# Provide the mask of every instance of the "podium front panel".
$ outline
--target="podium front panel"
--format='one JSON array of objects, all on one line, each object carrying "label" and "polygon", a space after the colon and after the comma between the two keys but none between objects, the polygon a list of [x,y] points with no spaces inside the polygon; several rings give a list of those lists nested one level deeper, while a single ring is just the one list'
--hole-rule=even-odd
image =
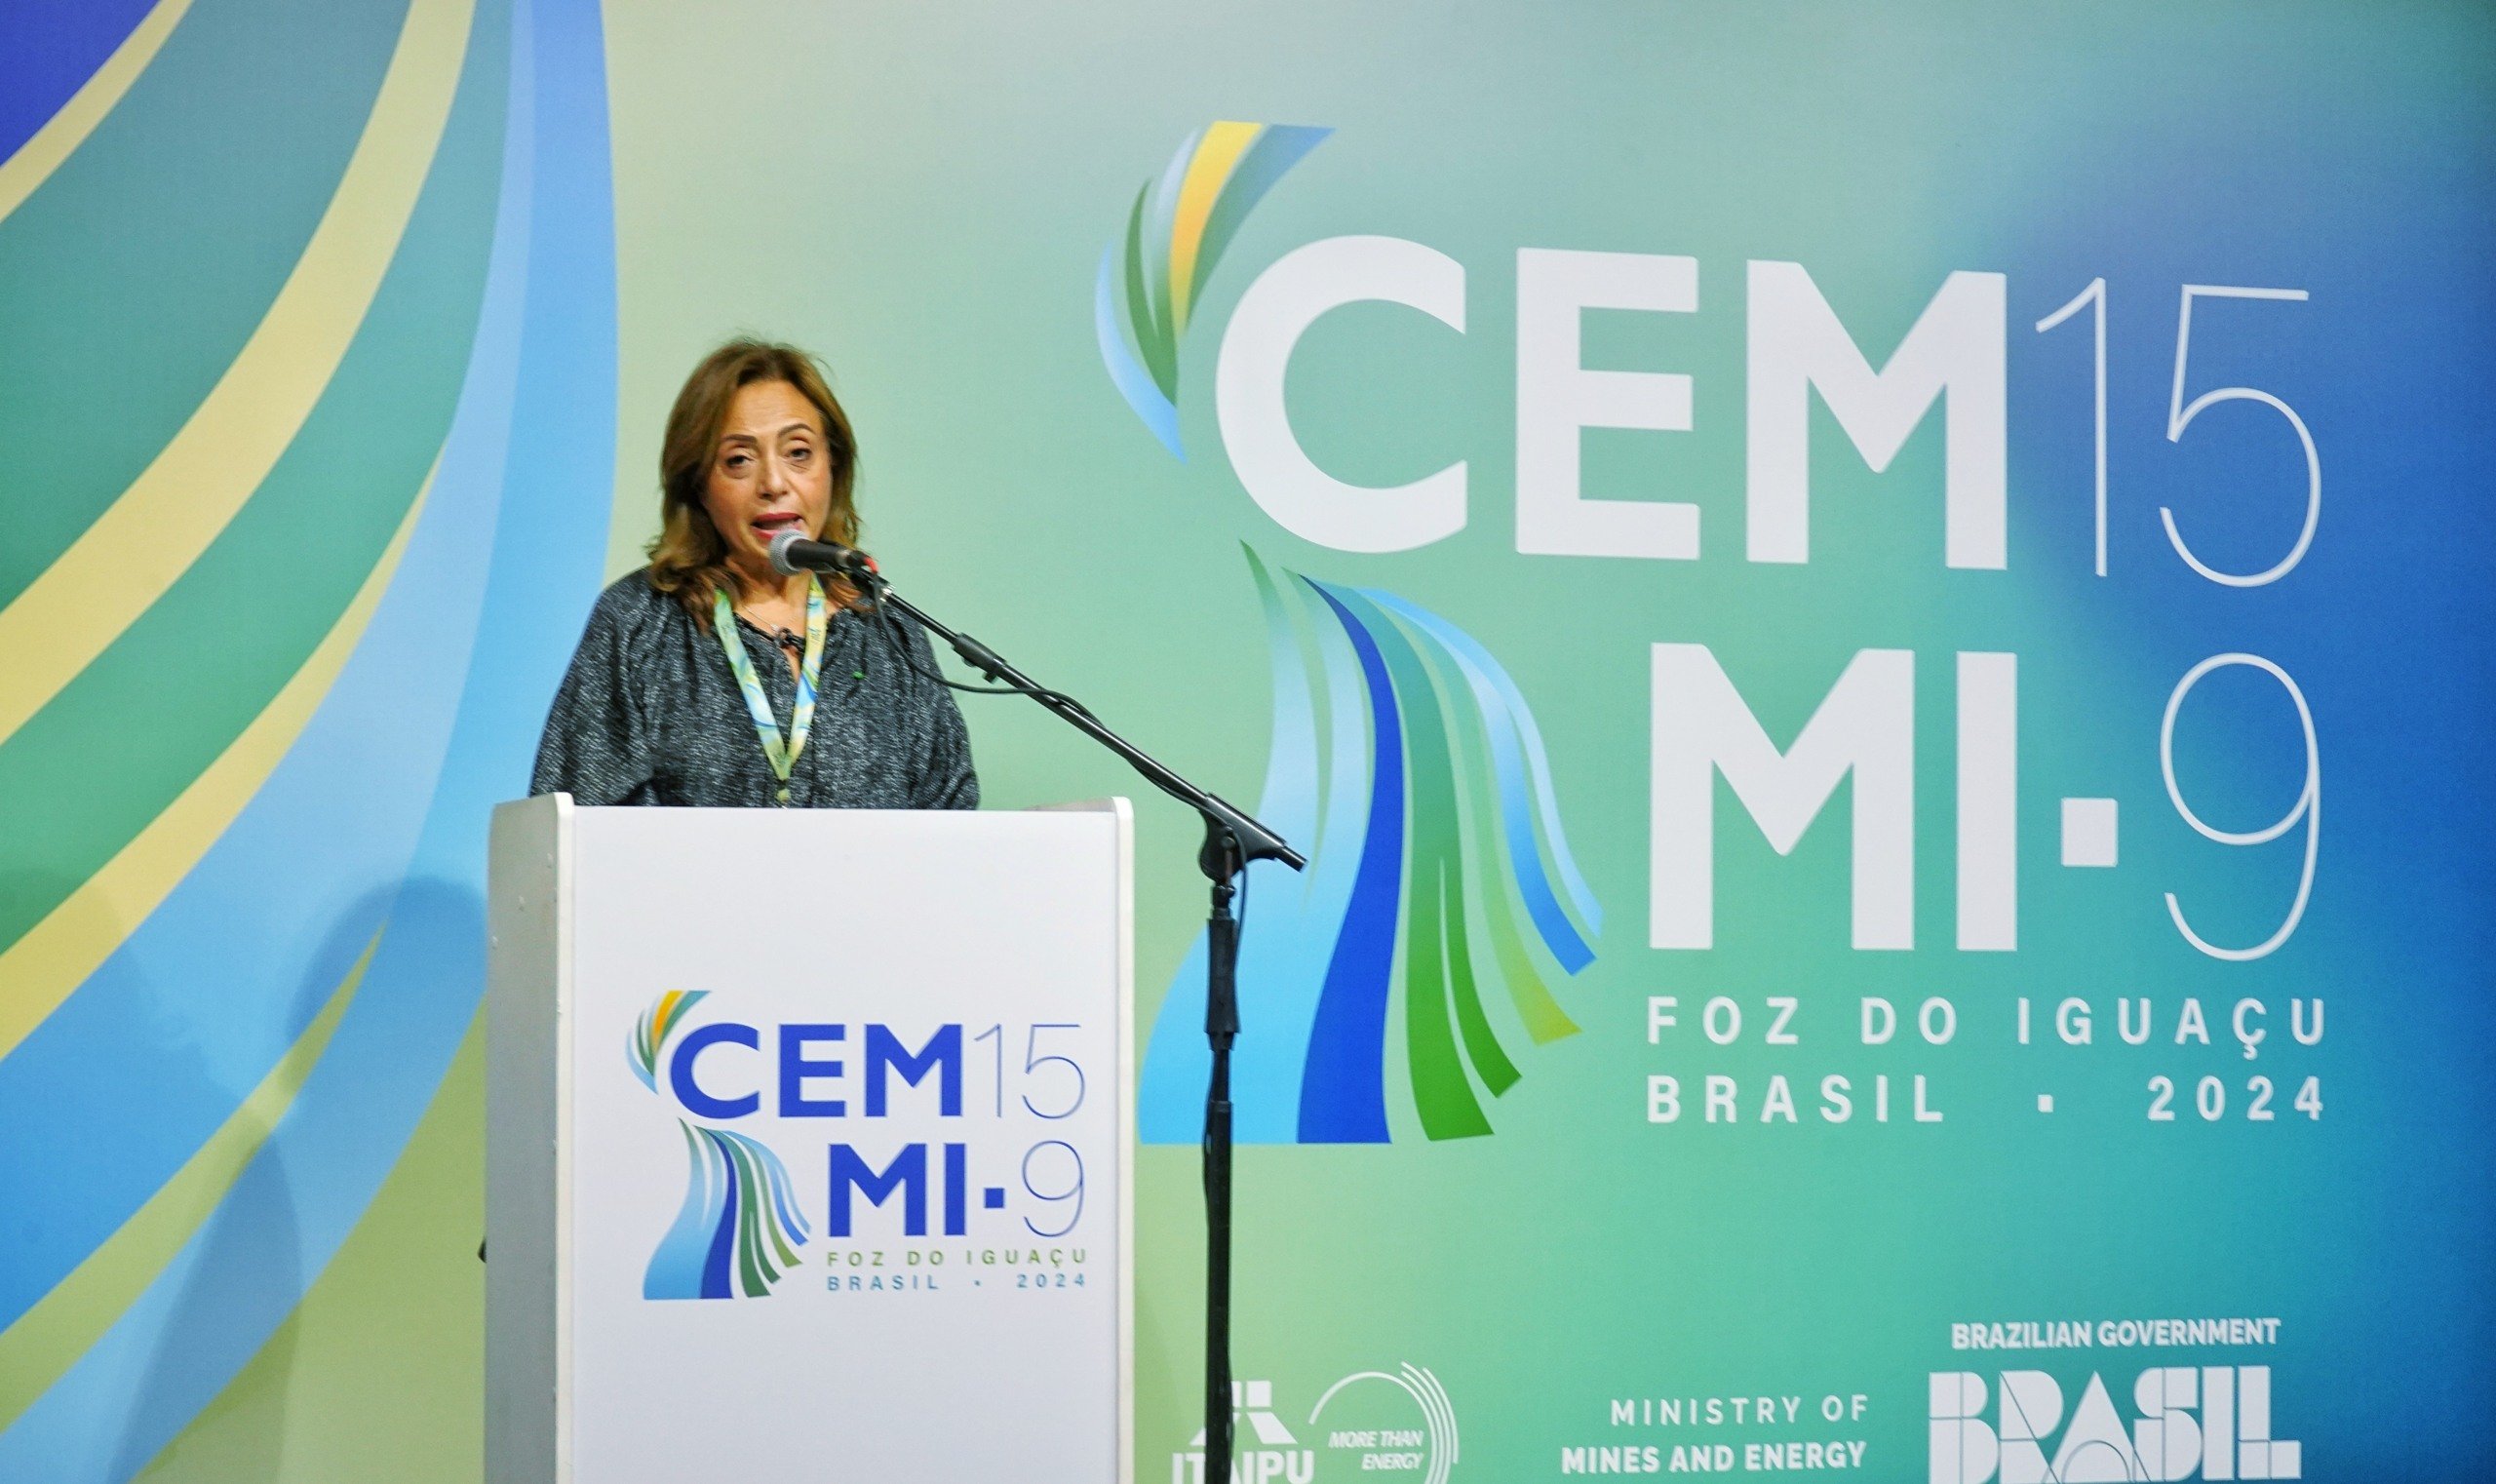
[{"label": "podium front panel", "polygon": [[557,1242],[566,1306],[559,1474],[580,1484],[641,1484],[719,1476],[879,1480],[980,1478],[1111,1480],[1124,1477],[1129,892],[1124,809],[967,814],[568,809],[568,976],[564,1034],[567,1207]]}]

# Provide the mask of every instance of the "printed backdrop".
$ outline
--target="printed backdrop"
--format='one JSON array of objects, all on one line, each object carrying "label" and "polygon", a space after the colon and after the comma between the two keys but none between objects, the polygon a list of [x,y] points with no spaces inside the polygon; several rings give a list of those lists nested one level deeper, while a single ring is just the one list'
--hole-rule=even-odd
[{"label": "printed backdrop", "polygon": [[[0,1468],[1,1480],[439,1480],[479,1476],[482,887],[486,808],[521,791],[543,709],[590,602],[654,530],[658,428],[684,370],[739,330],[821,352],[861,434],[867,540],[900,587],[1303,844],[1307,872],[1258,867],[1245,903],[1237,1341],[1242,1473],[1261,1480],[1721,1471],[1893,1479],[2466,1478],[2482,1471],[2496,1314],[2491,1247],[2489,609],[2496,24],[2471,5],[1235,5],[598,6],[585,0],[125,0],[0,5]],[[1192,818],[1139,799],[1138,1477],[1196,1481],[1202,965]],[[1141,790],[1117,764],[1025,702],[964,699],[990,807]]]}]

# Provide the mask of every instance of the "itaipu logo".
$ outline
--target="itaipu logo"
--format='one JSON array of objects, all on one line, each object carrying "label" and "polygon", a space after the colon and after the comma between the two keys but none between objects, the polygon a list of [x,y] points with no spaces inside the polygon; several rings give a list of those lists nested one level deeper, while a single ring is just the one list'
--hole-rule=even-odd
[{"label": "itaipu logo", "polygon": [[1179,346],[1207,278],[1250,211],[1287,172],[1333,131],[1324,128],[1220,121],[1205,126],[1181,146],[1161,175],[1142,185],[1131,207],[1122,243],[1113,243],[1103,253],[1095,288],[1095,327],[1102,356],[1121,396],[1173,455],[1185,458],[1176,413]]},{"label": "itaipu logo", "polygon": [[[808,1226],[794,1197],[790,1175],[779,1157],[753,1137],[678,1118],[688,1155],[687,1190],[678,1216],[660,1241],[645,1270],[644,1293],[647,1299],[762,1298],[799,1261],[798,1250],[808,1240]],[[672,991],[658,996],[628,1035],[627,1061],[638,1079],[656,1094],[661,1061],[670,1039],[707,991]]]},{"label": "itaipu logo", "polygon": [[[1248,553],[1262,604],[1273,684],[1273,725],[1260,817],[1296,840],[1313,842],[1306,874],[1252,867],[1239,978],[1244,1024],[1233,1066],[1236,1136],[1245,1143],[1386,1143],[1399,1123],[1434,1141],[1492,1133],[1485,1104],[1520,1081],[1516,1039],[1542,1045],[1577,1032],[1551,987],[1591,962],[1601,911],[1568,851],[1541,732],[1515,683],[1483,645],[1444,618],[1393,593],[1336,584],[1269,568]],[[1200,1137],[1206,1056],[1202,1035],[1204,948],[1201,937],[1174,979],[1150,1045],[1138,1105],[1148,1142],[1188,1143]],[[1411,1116],[1390,1117],[1390,1092],[1409,1095]]]},{"label": "itaipu logo", "polygon": [[[1432,1371],[1407,1362],[1394,1371],[1363,1370],[1346,1375],[1322,1390],[1305,1420],[1295,1425],[1284,1417],[1270,1379],[1233,1381],[1233,1478],[1247,1484],[1312,1484],[1321,1479],[1394,1477],[1420,1484],[1445,1484],[1461,1456],[1456,1414],[1447,1391]],[[1170,1455],[1170,1484],[1203,1484],[1206,1435],[1200,1426],[1186,1446]]]}]

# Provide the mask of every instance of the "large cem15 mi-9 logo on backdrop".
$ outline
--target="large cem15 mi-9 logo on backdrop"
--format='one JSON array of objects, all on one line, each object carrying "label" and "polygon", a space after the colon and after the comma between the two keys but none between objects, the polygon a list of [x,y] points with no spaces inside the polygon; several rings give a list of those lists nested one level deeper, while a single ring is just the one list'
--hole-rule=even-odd
[{"label": "large cem15 mi-9 logo on backdrop", "polygon": [[[1238,1138],[1268,1143],[1386,1143],[1400,1124],[1433,1140],[1492,1133],[1485,1103],[1518,1083],[1517,1042],[1546,1043],[1577,1032],[1551,986],[1589,963],[1602,912],[1569,854],[1541,734],[1520,689],[1484,645],[1444,618],[1391,592],[1353,588],[1269,568],[1251,552],[1247,559],[1261,597],[1272,673],[1275,718],[1260,815],[1294,840],[1315,843],[1303,877],[1261,866],[1252,873],[1239,983],[1253,1023],[1232,1067]],[[1323,129],[1219,122],[1194,135],[1134,200],[1123,238],[1105,253],[1096,289],[1096,325],[1107,369],[1129,406],[1174,454],[1185,457],[1176,424],[1177,348],[1206,279],[1251,207],[1329,132]],[[1200,1035],[1205,947],[1200,939],[1175,977],[1150,1045],[1138,1105],[1147,1142],[1190,1143],[1200,1136],[1206,1053]],[[1390,1068],[1399,1046],[1412,1116],[1390,1115]]]}]

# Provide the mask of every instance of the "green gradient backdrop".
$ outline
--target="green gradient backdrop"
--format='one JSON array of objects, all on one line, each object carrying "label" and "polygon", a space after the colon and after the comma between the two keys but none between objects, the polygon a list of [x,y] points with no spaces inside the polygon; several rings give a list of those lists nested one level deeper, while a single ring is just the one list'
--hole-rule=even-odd
[{"label": "green gradient backdrop", "polygon": [[[1746,4],[650,5],[165,1],[57,12],[78,46],[6,54],[9,190],[28,178],[26,136],[136,44],[135,82],[85,94],[97,126],[0,222],[0,1478],[217,1484],[474,1479],[480,1470],[481,888],[485,801],[519,792],[549,691],[600,578],[630,570],[655,521],[655,444],[679,377],[722,336],[754,330],[821,351],[863,436],[868,542],[909,592],[1234,800],[1268,768],[1270,657],[1242,542],[1275,568],[1402,595],[1478,638],[1519,685],[1548,745],[1569,843],[1606,913],[1594,962],[1556,990],[1580,1034],[1534,1047],[1493,1007],[1522,1080],[1488,1106],[1490,1138],[1419,1139],[1400,1051],[1383,1069],[1396,1143],[1242,1150],[1238,1359],[1330,1481],[1360,1471],[1325,1430],[1410,1423],[1376,1386],[1306,1421],[1330,1382],[1411,1363],[1446,1386],[1467,1479],[1556,1478],[1571,1447],[1844,1438],[1865,1443],[1860,1477],[1927,1478],[1927,1376],[2038,1364],[2073,1402],[2101,1370],[2126,1420],[2144,1365],[2271,1365],[2276,1423],[2315,1480],[2483,1477],[2490,1379],[2496,821],[2487,560],[2495,550],[2496,20],[2467,3]],[[1847,790],[1782,859],[1719,789],[1714,950],[1649,948],[1651,645],[1708,644],[1773,738],[1787,743],[1859,648],[1917,653],[1917,950],[1849,948]],[[1874,476],[1825,410],[1812,412],[1813,562],[1744,561],[1745,261],[1801,261],[1866,354],[1884,358],[1954,269],[2008,279],[2009,568],[1943,568],[1939,416]],[[1519,555],[1514,538],[1515,262],[1521,247],[1695,255],[1697,314],[1587,313],[1584,364],[1696,376],[1692,433],[1586,432],[1586,493],[1696,502],[1706,548],[1693,563]],[[1407,237],[1464,265],[1467,331],[1379,302],[1329,312],[1298,344],[1287,392],[1296,436],[1338,478],[1385,486],[1468,460],[1469,524],[1448,540],[1388,556],[1330,551],[1277,526],[1235,479],[1212,409],[1214,358],[1243,290],[1288,251],[1346,233]],[[1093,277],[1142,183],[1218,118],[1332,130],[1245,219],[1180,344],[1179,462],[1119,399],[1094,343]],[[2276,658],[2313,702],[2328,800],[2312,909],[2277,956],[2221,964],[2177,937],[2163,891],[2219,942],[2259,940],[2295,886],[2297,839],[2233,851],[2192,835],[2164,800],[2160,710],[2190,665],[2234,649]],[[83,541],[220,386],[215,423],[316,408],[229,526],[167,540],[166,582],[61,591]],[[1953,949],[1952,650],[2018,653],[2020,949]],[[1139,1177],[1139,1476],[1186,1473],[1199,1347],[1194,1152],[1152,1144]],[[2203,303],[2192,384],[2274,390],[2313,426],[2327,491],[2313,552],[2278,586],[2227,591],[2191,574],[2159,527],[2164,506],[2220,566],[2267,566],[2296,534],[2296,449],[2265,409],[2234,403],[2164,438],[2180,283],[2306,288],[2304,304]],[[2293,714],[2276,686],[2237,670],[2197,690],[2176,749],[2184,796],[2230,830],[2276,819],[2303,776]],[[1136,791],[1123,769],[1027,704],[966,701],[990,807]],[[1954,1321],[2276,1316],[2277,1345],[2002,1356],[1952,1349]],[[1196,932],[1195,821],[1138,800],[1141,1011],[1149,1024]],[[241,351],[342,194],[368,208],[324,253],[376,264],[365,292],[287,321],[290,357],[337,346],[304,391]],[[2109,284],[2110,575],[2091,574],[2088,327],[2029,331],[2094,277]],[[1842,1426],[1614,1426],[1617,1398],[1863,1395]],[[451,119],[438,148],[349,186],[348,161],[397,54]],[[1821,1122],[1811,1091],[1821,1075],[1928,1077],[1945,1122]],[[2057,798],[2121,800],[2122,866],[2059,867]],[[1858,996],[1955,1003],[1952,1044],[1858,1042]],[[120,635],[29,701],[58,662],[37,608]],[[2223,1024],[2240,996],[2269,1004],[2271,1040],[2246,1062]],[[1707,1074],[1740,1079],[1742,1125],[1696,1119]],[[2093,1004],[2097,1042],[2067,1047],[2047,1029],[2066,995]],[[1699,1006],[1718,993],[1744,1005],[1746,1036],[1710,1046]],[[2159,1006],[2152,1045],[2114,1037],[2117,994]],[[1766,996],[1795,996],[1799,1046],[1758,1039]],[[1646,1121],[1649,1074],[1683,1078],[1685,1121]],[[1797,1126],[1755,1121],[1768,1076],[1799,1088]],[[2286,1004],[2328,999],[2322,1044],[2289,1042]],[[2171,1039],[2185,996],[2212,1015],[2214,1045]],[[2254,1073],[2278,1079],[2278,1120],[2240,1116]],[[2178,1079],[2176,1122],[2144,1118],[2154,1074]],[[1681,1027],[1648,1044],[1651,995],[1678,996]],[[369,201],[422,184],[404,235]],[[443,449],[406,546],[383,547]],[[2230,1090],[2226,1118],[2192,1112],[2203,1076]],[[1287,909],[1261,873],[1251,938]],[[2319,1121],[2285,1106],[2309,1075],[2324,1090]],[[1246,1035],[1274,1034],[1254,981]]]},{"label": "green gradient backdrop", "polygon": [[[2490,25],[2463,7],[1477,4],[841,8],[749,5],[609,14],[622,330],[614,572],[651,531],[657,425],[683,369],[734,330],[794,339],[825,355],[863,438],[868,541],[914,596],[1236,799],[1263,765],[1268,680],[1242,539],[1287,568],[1399,592],[1466,627],[1516,676],[1549,741],[1572,844],[1610,916],[1597,962],[1561,992],[1586,1034],[1530,1053],[1488,1140],[1244,1152],[1239,1374],[1272,1378],[1292,1426],[1332,1378],[1406,1360],[1433,1368],[1455,1397],[1467,1477],[1547,1477],[1567,1445],[1834,1435],[1868,1438],[1871,1477],[1923,1476],[1926,1372],[1993,1365],[1947,1348],[1950,1321],[2248,1313],[2284,1318],[2276,1350],[2048,1356],[2068,1396],[2100,1368],[2129,1418],[2131,1376],[2150,1363],[2276,1364],[2280,1435],[2305,1439],[2307,1477],[2449,1476],[2476,1448],[2458,1416],[2488,1403],[2487,1094],[2469,1047],[2485,1032],[2486,790],[2452,770],[2483,753],[2485,652],[2460,616],[2484,605],[2486,470],[2457,411],[2487,392]],[[1857,647],[1919,651],[1919,951],[1849,950],[1842,807],[1779,861],[1720,792],[1717,950],[1668,955],[1646,948],[1648,645],[1709,644],[1774,738],[1788,741]],[[2011,275],[2011,569],[1942,570],[1937,415],[1875,477],[1823,411],[1814,416],[1813,564],[1780,568],[1742,562],[1742,264],[1798,259],[1877,362],[1953,268]],[[1586,434],[1586,491],[1695,500],[1708,548],[1696,564],[1518,556],[1512,539],[1513,261],[1520,246],[1691,254],[1702,264],[1697,315],[1588,314],[1586,365],[1694,373],[1696,432]],[[1468,458],[1472,518],[1461,534],[1413,552],[1358,557],[1304,543],[1267,518],[1229,475],[1209,391],[1220,328],[1258,270],[1302,243],[1352,232],[1425,242],[1467,268],[1467,332],[1378,303],[1333,312],[1301,342],[1288,388],[1299,439],[1339,479],[1385,486]],[[2210,937],[2259,940],[2294,886],[2294,843],[2236,854],[2191,837],[2160,795],[2158,712],[2191,662],[2231,647],[2276,655],[2315,697],[2332,801],[2315,907],[2287,952],[2252,966],[2206,960],[2177,940],[2158,893],[2177,888]],[[1126,411],[1094,351],[1089,286],[1136,190],[1194,128],[1227,117],[1336,130],[1257,210],[1214,275],[1181,359],[1182,465]],[[1995,957],[1951,950],[1951,649],[2015,649],[2022,658],[2022,947]],[[2178,282],[2309,286],[2310,306],[2205,309],[2194,384],[2276,387],[2318,426],[2331,495],[2307,569],[2251,594],[2200,584],[2167,552],[2155,510],[2172,500],[2208,561],[2252,570],[2293,538],[2292,445],[2250,413],[2177,449],[2160,442]],[[1139,1469],[1154,1478],[1192,1428],[1198,1231],[1192,1150],[1149,1147],[1140,1183]],[[1796,1127],[1650,1127],[1640,1096],[1649,1072],[1742,1076],[1745,1116],[1772,1072],[1932,1074],[1947,1123]],[[2238,672],[2178,749],[2187,794],[2229,829],[2266,824],[2296,791],[2286,703]],[[1120,767],[1029,706],[966,704],[992,807],[1134,789]],[[1784,1432],[1612,1429],[1608,1397],[1869,1392],[1861,1426]],[[2098,274],[2113,284],[2114,577],[2089,577],[2086,326],[2027,330]],[[1139,806],[1142,977],[1166,984],[1196,916],[1192,820],[1149,797]],[[1705,1045],[1696,1007],[1715,993],[1801,996],[1802,1048]],[[2274,1005],[2267,1060],[2164,1041],[2183,995],[2223,1009],[2243,993]],[[1855,996],[1954,999],[1963,1032],[1945,1048],[1854,1044]],[[2124,801],[2124,867],[2075,875],[2056,865],[2054,795]],[[2092,996],[2100,1044],[2013,1046],[2012,998]],[[2277,1074],[2283,1122],[2199,1121],[2192,1080]],[[2110,1045],[2118,991],[2158,1000],[2159,1045]],[[2329,996],[2325,1043],[2286,1047],[2285,1000]],[[1681,996],[1679,1040],[1646,1045],[1647,995]],[[2153,1073],[2182,1080],[2181,1123],[2143,1118]],[[2319,1123],[2284,1109],[2306,1074],[2326,1085]]]}]

